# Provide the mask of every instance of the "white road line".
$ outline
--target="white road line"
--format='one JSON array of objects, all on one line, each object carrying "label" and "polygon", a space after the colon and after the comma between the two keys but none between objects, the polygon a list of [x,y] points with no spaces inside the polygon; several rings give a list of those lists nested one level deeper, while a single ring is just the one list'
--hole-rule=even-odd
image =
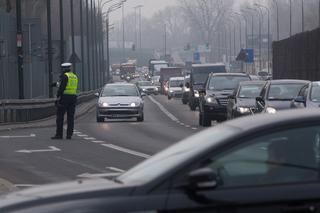
[{"label": "white road line", "polygon": [[89,136],[84,134],[80,135],[80,134],[77,136],[82,137],[87,137]]},{"label": "white road line", "polygon": [[106,169],[113,171],[122,173],[126,171],[115,167],[106,167]]},{"label": "white road line", "polygon": [[122,152],[133,155],[144,158],[146,158],[146,159],[151,157],[151,156],[146,154],[135,151],[121,147],[111,144],[101,144],[101,145],[112,149],[117,150],[121,152]]},{"label": "white road line", "polygon": [[63,157],[57,156],[56,158],[72,164],[76,165],[92,170],[96,172],[102,173],[106,171],[104,170],[102,170],[93,166],[89,165],[79,162],[69,159]]},{"label": "white road line", "polygon": [[15,187],[22,188],[33,187],[38,186],[40,185],[32,184],[14,184]]},{"label": "white road line", "polygon": [[192,130],[197,130],[199,128],[192,128]]},{"label": "white road line", "polygon": [[23,153],[31,153],[46,152],[53,152],[60,151],[62,150],[54,146],[49,146],[48,148],[50,149],[35,150],[18,150],[14,152]]},{"label": "white road line", "polygon": [[178,121],[179,119],[177,118],[172,114],[161,104],[157,101],[151,96],[148,96],[149,99],[159,107],[161,111],[167,115],[170,119],[174,121]]},{"label": "white road line", "polygon": [[13,136],[15,135],[9,136],[0,136],[0,138],[8,138],[6,139],[11,138],[29,138],[36,137],[36,134],[29,134],[31,135],[17,136]]},{"label": "white road line", "polygon": [[105,141],[93,140],[95,141],[91,141],[94,143],[105,143]]},{"label": "white road line", "polygon": [[83,134],[81,132],[75,131],[72,133],[77,134]]},{"label": "white road line", "polygon": [[184,123],[180,123],[180,125],[184,126],[185,124]]},{"label": "white road line", "polygon": [[192,126],[188,125],[185,125],[185,127],[190,128]]},{"label": "white road line", "polygon": [[96,140],[96,138],[90,137],[86,137],[83,139],[88,140]]}]

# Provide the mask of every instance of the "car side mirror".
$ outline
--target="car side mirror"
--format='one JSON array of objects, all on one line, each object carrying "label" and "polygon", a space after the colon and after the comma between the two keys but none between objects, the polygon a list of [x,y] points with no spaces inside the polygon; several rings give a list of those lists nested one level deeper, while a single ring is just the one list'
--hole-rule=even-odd
[{"label": "car side mirror", "polygon": [[93,94],[97,97],[99,97],[99,93],[97,93]]},{"label": "car side mirror", "polygon": [[215,188],[218,184],[218,179],[216,173],[210,168],[202,168],[193,171],[189,173],[188,178],[189,187],[192,187],[190,188],[197,191],[202,190],[206,190]]},{"label": "car side mirror", "polygon": [[297,96],[294,100],[294,102],[301,103],[305,103],[305,100],[303,96]]},{"label": "car side mirror", "polygon": [[141,93],[141,97],[145,97],[146,95],[146,93],[142,92]]},{"label": "car side mirror", "polygon": [[190,83],[188,82],[185,84],[186,88],[190,88]]},{"label": "car side mirror", "polygon": [[231,99],[235,99],[235,95],[229,95],[228,98]]}]

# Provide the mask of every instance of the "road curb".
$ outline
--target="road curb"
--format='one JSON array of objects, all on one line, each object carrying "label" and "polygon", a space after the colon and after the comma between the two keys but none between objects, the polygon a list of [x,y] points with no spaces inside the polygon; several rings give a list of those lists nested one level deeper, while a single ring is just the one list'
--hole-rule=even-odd
[{"label": "road curb", "polygon": [[[56,116],[53,116],[40,120],[28,123],[11,124],[5,125],[1,125],[0,128],[0,132],[10,131],[15,130],[21,129],[40,128],[54,127],[56,124],[55,125],[55,120]],[[80,118],[86,114],[94,108],[96,104],[96,101],[91,101],[91,103],[87,104],[89,106],[83,106],[83,108],[80,112],[76,110],[75,119],[75,120]],[[67,122],[65,118],[65,123]]]},{"label": "road curb", "polygon": [[0,194],[2,194],[12,192],[18,190],[16,186],[15,188],[15,185],[12,183],[4,179],[0,178]]}]

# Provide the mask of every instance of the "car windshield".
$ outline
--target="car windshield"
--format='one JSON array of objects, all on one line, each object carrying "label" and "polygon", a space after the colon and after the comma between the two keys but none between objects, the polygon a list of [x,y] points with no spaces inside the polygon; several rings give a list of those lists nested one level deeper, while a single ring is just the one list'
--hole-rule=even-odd
[{"label": "car windshield", "polygon": [[179,86],[183,85],[184,81],[182,80],[170,80],[169,82],[169,86],[172,87],[181,87]]},{"label": "car windshield", "polygon": [[143,82],[138,82],[138,85],[141,86],[152,86],[152,83],[149,81],[145,81]]},{"label": "car windshield", "polygon": [[137,92],[136,86],[132,85],[114,85],[112,86],[106,86],[103,90],[101,97],[107,97],[124,96],[139,96],[138,91]]},{"label": "car windshield", "polygon": [[299,83],[288,83],[286,84],[272,84],[269,89],[268,96],[268,100],[291,100],[295,98],[298,94],[301,89],[305,84]]},{"label": "car windshield", "polygon": [[167,68],[168,66],[168,64],[155,64],[154,67],[155,71],[160,72],[161,68]]},{"label": "car windshield", "polygon": [[164,174],[179,165],[183,163],[188,159],[200,152],[210,149],[217,143],[229,137],[231,137],[235,134],[241,130],[229,127],[218,127],[213,129],[208,130],[201,135],[195,135],[189,138],[182,142],[178,143],[163,151],[159,153],[155,156],[143,162],[117,178],[118,181],[125,183],[134,183],[136,182],[141,183],[148,182],[155,178]]},{"label": "car windshield", "polygon": [[226,76],[215,76],[211,78],[209,83],[208,88],[210,90],[233,90],[238,86],[240,82],[245,81],[250,81],[250,78],[247,76],[233,76],[230,75]]},{"label": "car windshield", "polygon": [[205,67],[194,67],[192,72],[193,84],[197,85],[198,84],[204,84],[207,79],[209,74],[212,73],[221,73],[225,72],[225,66],[207,66],[209,67],[203,66]]},{"label": "car windshield", "polygon": [[320,102],[320,85],[313,85],[311,91],[311,95],[310,97],[312,102]]},{"label": "car windshield", "polygon": [[238,97],[241,98],[255,98],[259,96],[262,88],[264,84],[251,84],[249,85],[242,85],[239,90]]}]

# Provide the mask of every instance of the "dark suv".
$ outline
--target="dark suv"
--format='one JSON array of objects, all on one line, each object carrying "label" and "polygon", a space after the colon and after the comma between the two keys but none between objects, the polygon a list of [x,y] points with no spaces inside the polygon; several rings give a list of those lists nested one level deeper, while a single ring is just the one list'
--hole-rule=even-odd
[{"label": "dark suv", "polygon": [[229,96],[233,94],[235,88],[237,88],[239,83],[243,81],[250,81],[251,79],[249,75],[241,73],[211,73],[208,78],[205,85],[205,90],[200,91],[199,116],[199,126],[211,126],[211,121],[214,120],[221,122],[227,119],[227,107]]}]

